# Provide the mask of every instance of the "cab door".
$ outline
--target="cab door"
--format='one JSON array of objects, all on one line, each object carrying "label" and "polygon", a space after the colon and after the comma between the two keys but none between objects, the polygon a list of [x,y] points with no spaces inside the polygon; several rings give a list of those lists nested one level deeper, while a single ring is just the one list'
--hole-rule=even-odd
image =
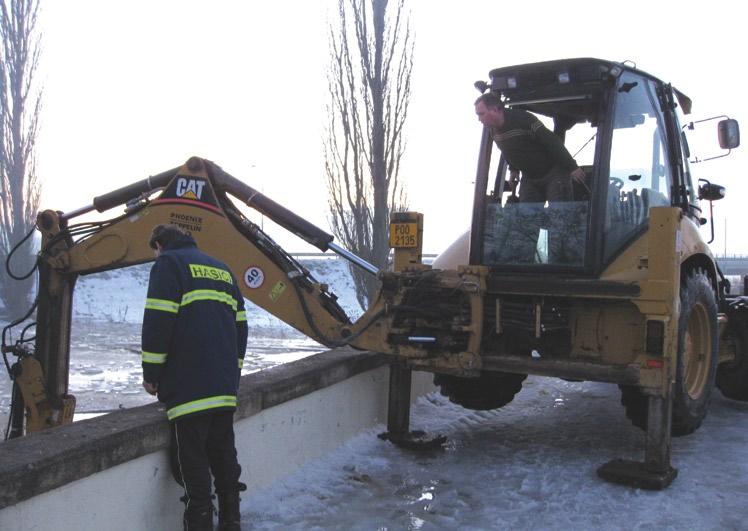
[{"label": "cab door", "polygon": [[607,186],[604,193],[605,203],[603,226],[603,262],[608,263],[648,227],[650,207],[671,206],[671,189],[673,174],[667,155],[666,130],[657,95],[656,84],[653,80],[630,72],[624,72],[617,81],[613,113]]}]

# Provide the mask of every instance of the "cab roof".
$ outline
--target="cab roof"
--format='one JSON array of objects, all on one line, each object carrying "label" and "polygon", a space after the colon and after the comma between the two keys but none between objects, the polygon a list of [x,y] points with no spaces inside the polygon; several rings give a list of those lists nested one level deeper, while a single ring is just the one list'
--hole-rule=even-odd
[{"label": "cab roof", "polygon": [[[575,91],[579,91],[580,87],[601,87],[605,81],[616,78],[626,71],[650,78],[659,84],[663,84],[662,80],[637,68],[634,64],[628,61],[620,63],[596,58],[570,58],[496,68],[490,71],[490,87],[493,91],[502,93],[509,102],[521,95],[521,99],[525,100],[535,95],[546,98],[556,93],[562,97]],[[678,101],[684,113],[688,114],[691,110],[691,100],[682,93],[674,89]]]}]

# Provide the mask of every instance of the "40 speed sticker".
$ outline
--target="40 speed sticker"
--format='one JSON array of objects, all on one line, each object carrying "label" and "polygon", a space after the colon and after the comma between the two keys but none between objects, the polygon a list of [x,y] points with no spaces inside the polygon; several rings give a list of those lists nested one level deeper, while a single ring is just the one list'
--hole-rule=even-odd
[{"label": "40 speed sticker", "polygon": [[265,280],[264,273],[260,267],[254,266],[250,266],[244,273],[243,277],[245,283],[248,288],[252,289],[256,289],[262,286]]}]

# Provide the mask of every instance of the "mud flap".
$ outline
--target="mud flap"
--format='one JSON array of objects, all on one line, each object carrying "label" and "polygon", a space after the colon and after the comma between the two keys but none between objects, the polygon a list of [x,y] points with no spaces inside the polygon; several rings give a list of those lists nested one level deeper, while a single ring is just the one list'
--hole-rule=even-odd
[{"label": "mud flap", "polygon": [[677,470],[670,465],[671,441],[672,405],[671,397],[648,396],[648,416],[644,462],[616,459],[602,465],[597,471],[598,476],[607,481],[632,487],[650,490],[661,490],[669,486],[677,476]]}]

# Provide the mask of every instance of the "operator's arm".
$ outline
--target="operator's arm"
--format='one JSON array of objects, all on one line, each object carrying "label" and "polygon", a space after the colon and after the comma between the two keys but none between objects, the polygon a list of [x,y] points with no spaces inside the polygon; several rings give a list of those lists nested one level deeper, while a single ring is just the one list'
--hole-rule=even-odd
[{"label": "operator's arm", "polygon": [[[181,291],[175,264],[166,257],[162,256],[156,260],[151,270],[142,328],[142,362],[144,386],[149,393],[156,390],[163,368],[167,361],[168,350],[181,301]],[[151,384],[150,389],[145,384]]]}]

